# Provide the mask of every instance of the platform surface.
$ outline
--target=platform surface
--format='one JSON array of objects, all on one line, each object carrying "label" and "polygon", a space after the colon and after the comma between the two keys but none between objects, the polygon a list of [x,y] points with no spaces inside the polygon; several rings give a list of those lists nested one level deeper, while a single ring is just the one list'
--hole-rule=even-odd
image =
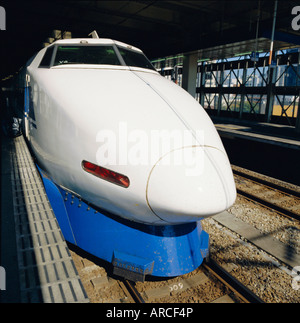
[{"label": "platform surface", "polygon": [[43,184],[23,137],[23,135],[14,139],[2,138],[1,171],[1,265],[6,271],[6,290],[0,292],[1,302],[17,302],[28,303],[32,302],[57,303],[89,302],[63,236],[45,192]]},{"label": "platform surface", "polygon": [[300,133],[296,133],[295,129],[296,128],[292,126],[276,124],[260,122],[242,120],[230,118],[211,116],[211,118],[215,125],[221,137],[238,138],[255,141],[271,144],[293,149],[300,150]]},{"label": "platform surface", "polygon": [[226,211],[211,217],[222,225],[237,233],[242,236],[255,245],[259,248],[265,251],[274,256],[279,260],[288,265],[292,268],[299,265],[300,261],[300,256],[294,249],[294,248],[279,241],[266,234],[262,235],[260,231],[255,228],[251,225],[239,219]]}]

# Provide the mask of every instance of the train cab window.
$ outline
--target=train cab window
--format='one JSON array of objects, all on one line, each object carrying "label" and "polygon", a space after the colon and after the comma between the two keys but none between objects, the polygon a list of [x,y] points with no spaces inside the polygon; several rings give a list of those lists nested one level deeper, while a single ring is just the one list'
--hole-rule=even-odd
[{"label": "train cab window", "polygon": [[104,45],[99,46],[93,45],[87,46],[79,45],[77,46],[71,45],[63,46],[58,46],[55,59],[53,65],[55,66],[69,64],[95,64],[100,65],[98,64],[111,65],[121,65],[118,58],[113,47],[111,46],[102,46]]},{"label": "train cab window", "polygon": [[143,53],[128,49],[127,48],[118,46],[118,49],[126,65],[129,66],[139,67],[148,69],[155,70],[155,69],[151,63],[148,59]]},{"label": "train cab window", "polygon": [[43,58],[39,66],[41,68],[49,68],[50,66],[53,53],[54,49],[54,46],[53,46],[49,48],[48,48],[45,53]]}]

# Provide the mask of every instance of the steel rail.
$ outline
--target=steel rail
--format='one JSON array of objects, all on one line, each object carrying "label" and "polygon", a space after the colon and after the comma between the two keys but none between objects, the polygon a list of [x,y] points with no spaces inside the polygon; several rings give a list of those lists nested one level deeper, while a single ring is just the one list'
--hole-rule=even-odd
[{"label": "steel rail", "polygon": [[285,208],[279,206],[275,204],[257,196],[240,189],[237,189],[237,193],[245,197],[250,200],[255,202],[258,203],[264,207],[268,207],[269,209],[274,210],[281,214],[281,215],[295,219],[299,221],[300,221],[300,215],[292,211]]},{"label": "steel rail", "polygon": [[[237,193],[245,197],[250,200],[260,204],[264,207],[268,207],[269,209],[274,210],[281,214],[281,215],[295,219],[299,221],[300,219],[300,214],[278,205],[268,201],[268,200],[257,195],[255,195],[237,187]],[[297,199],[300,197],[300,193],[296,191],[286,188],[280,185],[275,184],[262,179],[260,179],[251,175],[245,174],[239,171],[233,170],[233,173],[241,177],[249,180],[256,184],[258,184],[265,188],[272,190],[276,189],[280,193],[291,195]]]},{"label": "steel rail", "polygon": [[131,280],[124,279],[123,283],[124,283],[125,286],[135,302],[138,303],[145,303],[145,301],[141,295],[137,290],[135,287],[134,282],[130,281]]},{"label": "steel rail", "polygon": [[278,184],[273,183],[268,181],[254,176],[249,174],[244,173],[240,171],[233,169],[233,173],[244,178],[252,180],[254,182],[256,182],[272,189],[275,189],[281,192],[300,198],[300,192],[288,188]]},{"label": "steel rail", "polygon": [[212,259],[210,259],[206,262],[202,264],[203,267],[213,274],[213,275],[217,277],[217,279],[224,283],[229,289],[243,301],[247,303],[265,303],[263,300],[256,295],[239,281],[218,264]]}]

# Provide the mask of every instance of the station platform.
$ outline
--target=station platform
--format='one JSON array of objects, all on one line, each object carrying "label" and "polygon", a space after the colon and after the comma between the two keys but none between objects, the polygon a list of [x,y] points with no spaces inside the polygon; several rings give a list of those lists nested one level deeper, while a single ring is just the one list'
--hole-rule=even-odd
[{"label": "station platform", "polygon": [[2,284],[0,292],[0,303],[79,303],[90,302],[84,289],[65,240],[64,239],[44,189],[42,181],[23,137],[11,138],[1,136],[1,183],[0,252],[0,265],[6,277],[2,277]]},{"label": "station platform", "polygon": [[230,161],[234,165],[238,166],[269,176],[300,186],[300,174],[299,170],[300,158],[300,134],[295,132],[295,127],[284,125],[250,121],[222,117],[210,116],[221,138]]},{"label": "station platform", "polygon": [[215,125],[219,133],[223,137],[234,138],[238,138],[260,142],[292,149],[300,150],[300,133],[296,133],[295,127],[286,125],[266,123],[235,119],[231,118],[226,118],[211,116],[211,118]]}]

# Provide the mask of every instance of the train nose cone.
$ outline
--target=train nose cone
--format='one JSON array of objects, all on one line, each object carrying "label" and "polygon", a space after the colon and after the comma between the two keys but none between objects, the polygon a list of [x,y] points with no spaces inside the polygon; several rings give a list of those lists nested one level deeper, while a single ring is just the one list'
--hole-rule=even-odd
[{"label": "train nose cone", "polygon": [[175,150],[162,157],[155,165],[152,169],[148,179],[147,192],[147,201],[149,206],[156,215],[163,221],[174,224],[197,221],[225,210],[234,203],[236,196],[236,190],[231,168],[227,156],[221,151],[212,147],[207,147],[193,146]]}]

